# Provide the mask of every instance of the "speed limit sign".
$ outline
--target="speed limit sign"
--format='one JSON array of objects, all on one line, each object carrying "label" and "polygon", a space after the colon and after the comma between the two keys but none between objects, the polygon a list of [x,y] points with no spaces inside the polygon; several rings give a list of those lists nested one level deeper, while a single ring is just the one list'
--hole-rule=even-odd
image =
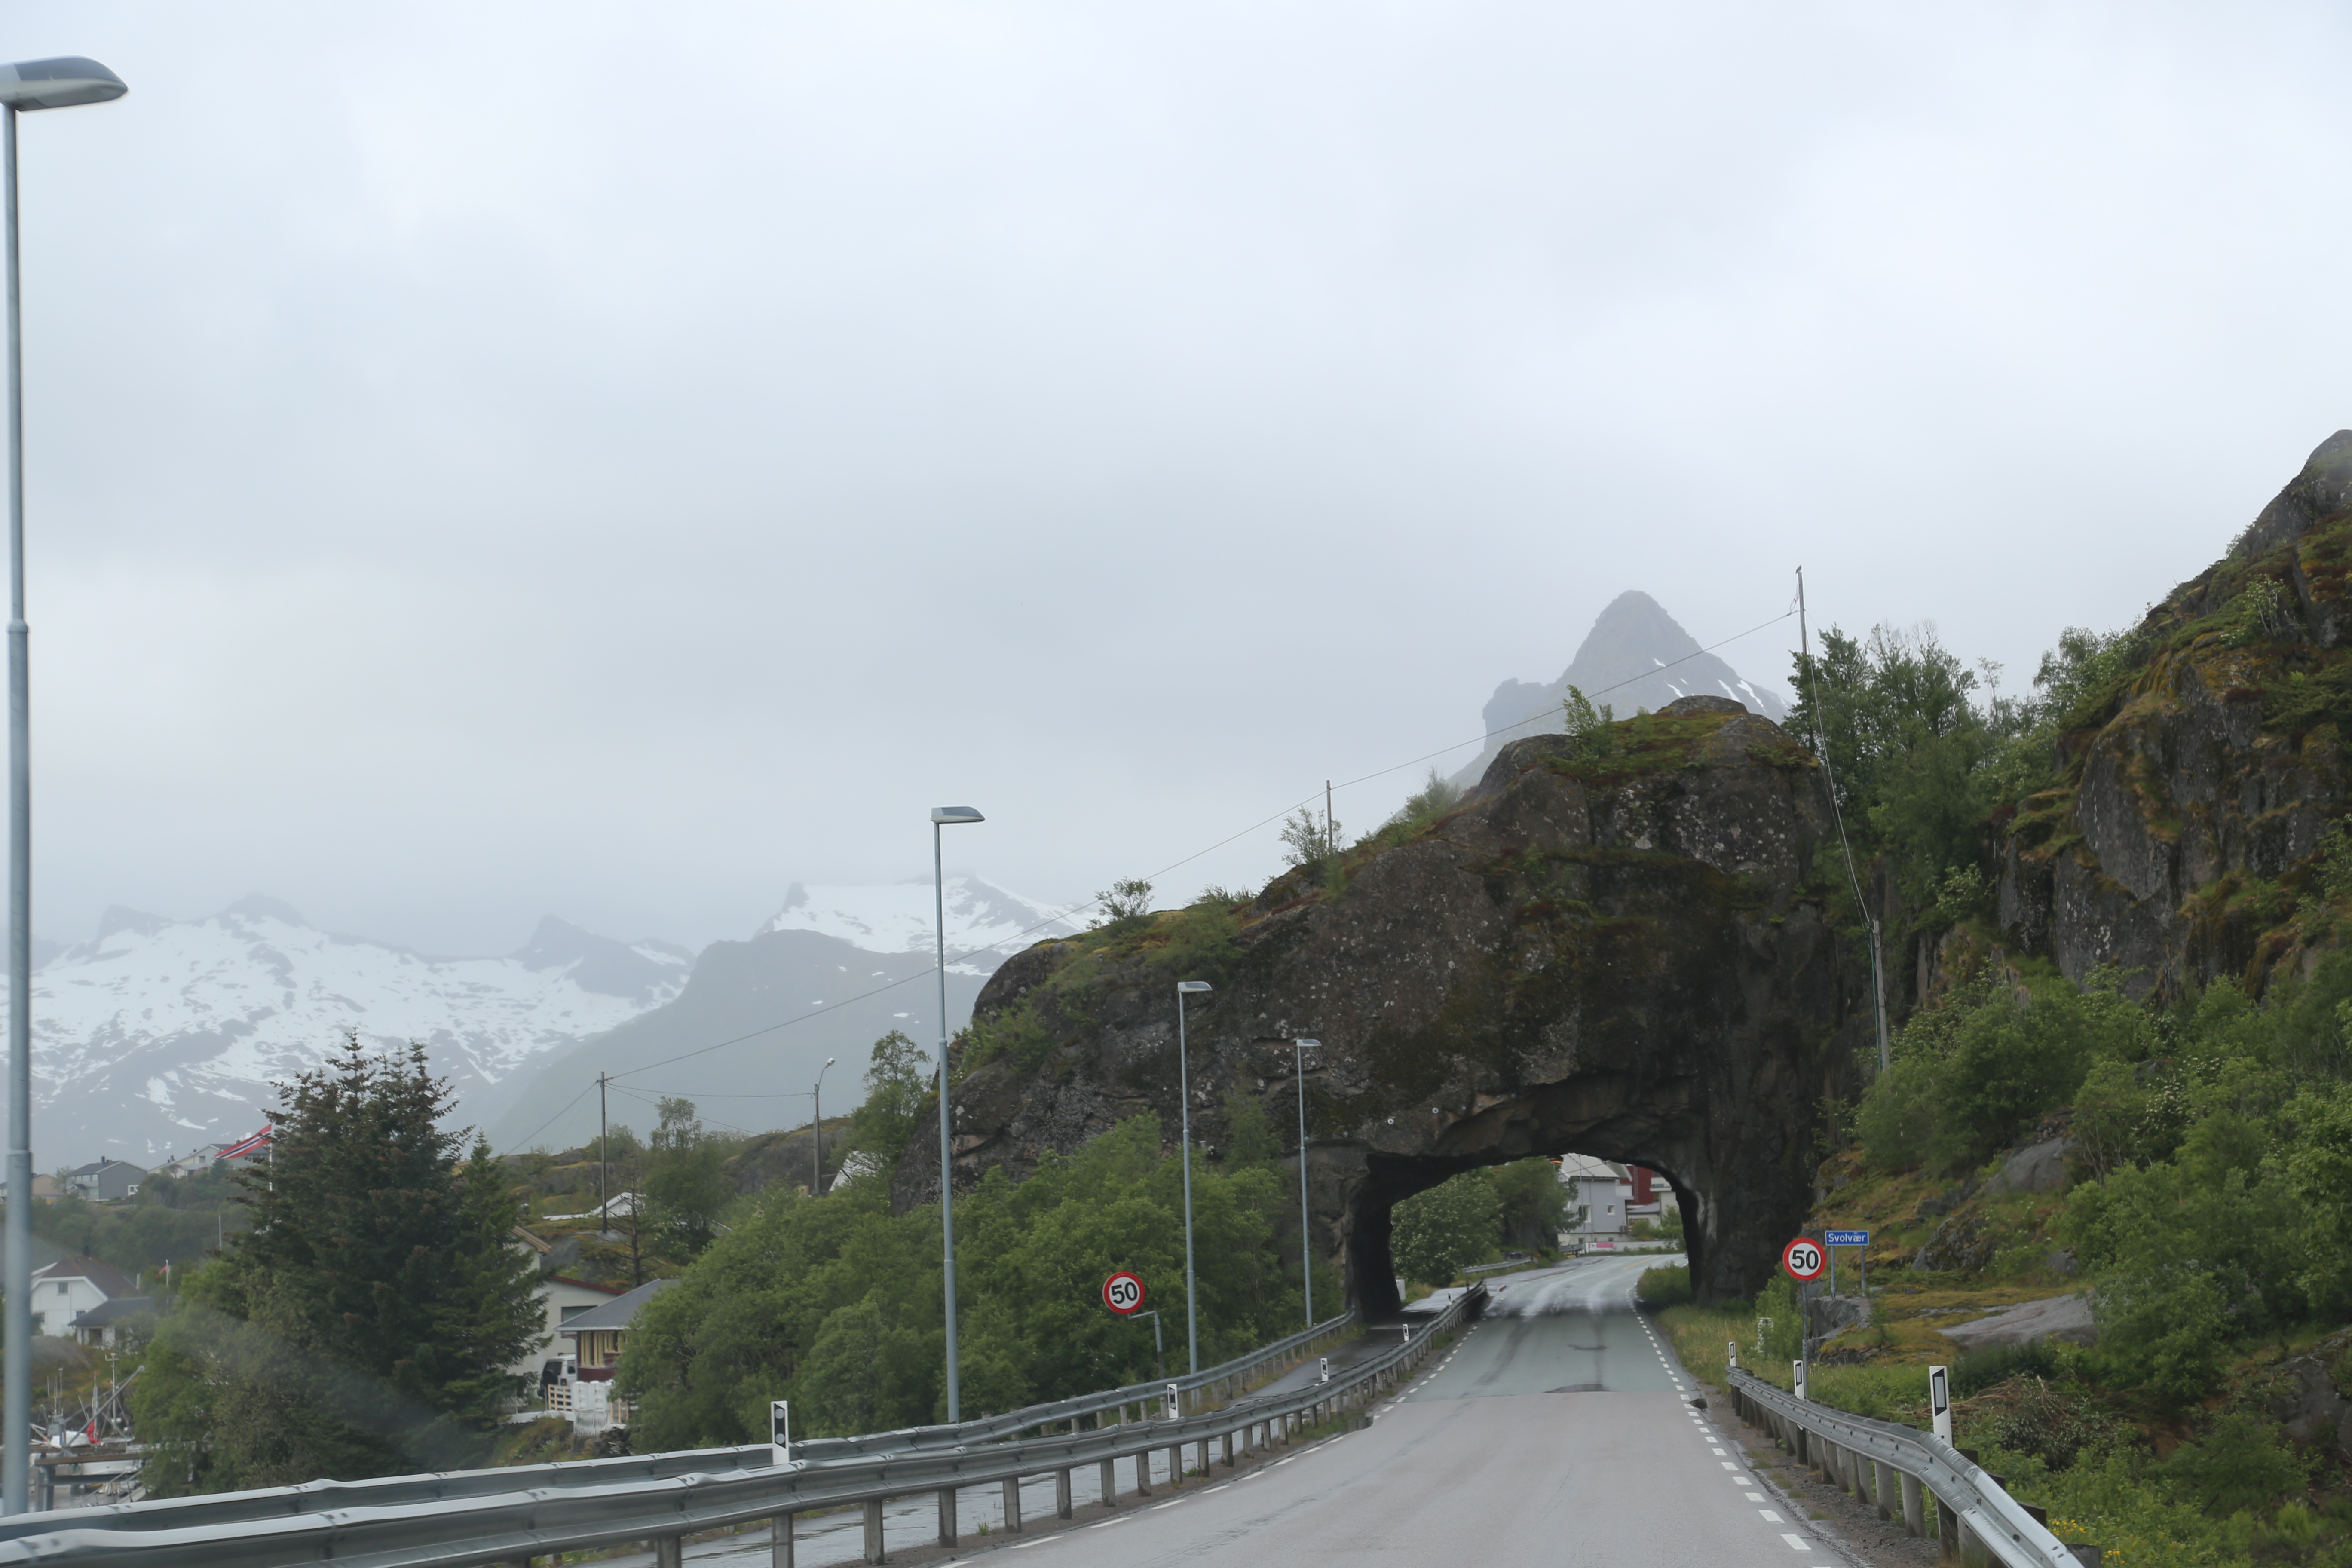
[{"label": "speed limit sign", "polygon": [[1800,1237],[1789,1243],[1783,1254],[1783,1268],[1795,1280],[1809,1282],[1819,1279],[1826,1267],[1826,1253],[1820,1244],[1809,1238]]},{"label": "speed limit sign", "polygon": [[1139,1278],[1130,1272],[1121,1271],[1109,1276],[1103,1284],[1102,1292],[1104,1302],[1112,1311],[1124,1315],[1132,1314],[1139,1309],[1145,1297],[1145,1287]]}]

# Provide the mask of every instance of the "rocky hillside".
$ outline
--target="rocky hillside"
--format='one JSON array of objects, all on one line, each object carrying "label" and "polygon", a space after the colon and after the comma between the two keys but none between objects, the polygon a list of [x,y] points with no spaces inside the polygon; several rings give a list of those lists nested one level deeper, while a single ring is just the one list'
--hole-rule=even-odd
[{"label": "rocky hillside", "polygon": [[2020,948],[2052,957],[2071,979],[2114,963],[2136,993],[2175,994],[2186,984],[2232,975],[2257,991],[2279,967],[2305,962],[2336,937],[2347,885],[2329,879],[2329,826],[2347,810],[2347,736],[2352,736],[2352,431],[2338,431],[2247,529],[2223,559],[2177,589],[2110,653],[2107,677],[2069,717],[2058,744],[2056,784],[1997,815],[2000,865],[1997,923]]},{"label": "rocky hillside", "polygon": [[[1018,1178],[1132,1114],[1156,1113],[1172,1145],[1180,1111],[1175,982],[1207,978],[1217,987],[1189,1014],[1189,1102],[1195,1139],[1215,1154],[1227,1144],[1232,1113],[1255,1104],[1279,1131],[1297,1124],[1293,1037],[1317,1037],[1324,1048],[1306,1084],[1316,1246],[1347,1269],[1352,1295],[1375,1310],[1392,1300],[1387,1221],[1391,1204],[1464,1168],[1571,1149],[1664,1171],[1683,1195],[1702,1293],[1752,1292],[1810,1204],[1818,1106],[1851,1089],[1868,960],[1829,925],[1829,891],[1811,878],[1832,828],[1819,768],[1780,728],[1724,697],[1690,697],[1592,735],[1537,737],[1507,747],[1464,805],[1435,819],[1395,826],[1330,863],[1290,871],[1246,903],[1198,905],[1034,946],[1008,961],[983,990],[960,1053],[954,1144],[959,1187],[1001,1167]],[[897,1181],[902,1205],[937,1195],[936,1121],[909,1144]]]}]

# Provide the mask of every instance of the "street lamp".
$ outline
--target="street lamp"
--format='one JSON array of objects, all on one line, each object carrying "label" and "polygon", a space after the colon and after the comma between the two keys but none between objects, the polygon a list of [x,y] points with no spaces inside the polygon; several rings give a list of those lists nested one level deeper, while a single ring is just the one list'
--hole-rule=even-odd
[{"label": "street lamp", "polygon": [[0,1351],[0,1515],[27,1511],[30,1461],[31,1294],[30,1008],[30,858],[28,647],[24,566],[23,406],[17,163],[17,112],[105,102],[125,94],[128,86],[99,62],[73,56],[0,66],[0,225],[4,225],[8,407],[8,495],[11,608],[8,628],[10,754],[9,1104],[5,1258],[0,1294],[5,1294],[5,1349]]},{"label": "street lamp", "polygon": [[952,1205],[949,1054],[950,1024],[947,1006],[944,958],[944,900],[940,833],[944,826],[984,822],[982,813],[970,806],[932,807],[929,817],[934,827],[936,938],[940,1028],[938,1058],[940,1150],[943,1238],[947,1415],[949,1425],[960,1423],[960,1406],[955,1258]]},{"label": "street lamp", "polygon": [[1297,1066],[1295,1075],[1298,1099],[1298,1153],[1302,1224],[1302,1277],[1305,1289],[1306,1323],[1311,1328],[1315,1321],[1312,1307],[1311,1247],[1309,1223],[1304,1062],[1304,1053],[1307,1048],[1320,1049],[1320,1040],[1297,1037],[1294,1042]]},{"label": "street lamp", "polygon": [[815,1147],[813,1162],[812,1196],[822,1195],[822,1138],[821,1088],[824,1072],[835,1063],[836,1058],[829,1057],[818,1075],[812,1093],[814,1108],[813,1118],[813,1129]]},{"label": "street lamp", "polygon": [[1185,996],[1189,994],[1205,994],[1213,991],[1212,983],[1189,979],[1176,984],[1180,1029],[1180,1151],[1183,1163],[1186,1293],[1190,1372],[1196,1374],[1200,1369],[1197,1335],[1192,1205],[1189,1147],[1189,1075],[1185,1033]]}]

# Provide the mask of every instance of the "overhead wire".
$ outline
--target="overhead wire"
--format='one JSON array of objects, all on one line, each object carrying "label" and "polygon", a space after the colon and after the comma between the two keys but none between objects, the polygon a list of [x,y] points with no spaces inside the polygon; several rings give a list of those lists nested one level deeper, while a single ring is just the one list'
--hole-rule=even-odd
[{"label": "overhead wire", "polygon": [[[837,1002],[812,1006],[809,1010],[711,1044],[666,1058],[613,1077],[613,1087],[620,1088],[620,1080],[758,1038],[888,993],[909,983],[932,977],[941,966],[935,964]],[[1649,669],[1584,694],[1589,697],[1600,697],[1692,661],[1800,615],[1794,605],[1777,616]],[[1334,790],[1356,786],[1523,728],[1541,715],[1532,713],[1470,738],[1328,787]],[[1310,805],[1323,792],[1318,791],[1149,874],[1144,879],[1150,882]],[[960,963],[1061,923],[1100,904],[1107,895],[1097,894],[997,941],[960,952],[950,963]],[[578,1101],[578,1096],[531,1134],[533,1139]],[[739,1095],[709,1098],[785,1098],[790,1096]]]}]

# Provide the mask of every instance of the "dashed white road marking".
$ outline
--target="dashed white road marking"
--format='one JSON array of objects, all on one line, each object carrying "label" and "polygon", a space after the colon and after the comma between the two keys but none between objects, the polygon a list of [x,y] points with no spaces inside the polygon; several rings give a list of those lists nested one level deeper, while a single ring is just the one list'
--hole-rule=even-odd
[{"label": "dashed white road marking", "polygon": [[1759,1513],[1764,1521],[1770,1523],[1780,1523],[1784,1521],[1781,1516],[1776,1511],[1769,1508],[1760,1510]]},{"label": "dashed white road marking", "polygon": [[1087,1526],[1085,1528],[1095,1529],[1106,1528],[1126,1522],[1129,1516],[1122,1516]]},{"label": "dashed white road marking", "polygon": [[1781,1537],[1792,1549],[1802,1551],[1808,1549],[1808,1542],[1801,1537],[1795,1534],[1783,1532]]}]

